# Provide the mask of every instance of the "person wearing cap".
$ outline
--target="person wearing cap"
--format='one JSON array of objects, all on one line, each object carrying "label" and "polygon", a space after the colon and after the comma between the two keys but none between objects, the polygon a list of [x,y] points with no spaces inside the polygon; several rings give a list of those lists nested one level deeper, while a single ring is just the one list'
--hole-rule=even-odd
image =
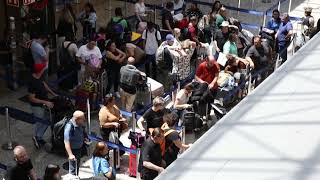
[{"label": "person wearing cap", "polygon": [[284,13],[281,19],[282,19],[282,22],[280,27],[276,35],[276,37],[278,41],[279,53],[283,63],[284,62],[287,60],[287,49],[290,43],[291,38],[293,34],[293,26],[289,18],[290,18],[288,14],[286,13]]},{"label": "person wearing cap", "polygon": [[302,25],[304,26],[304,30],[306,31],[304,31],[307,36],[309,36],[311,31],[313,30],[315,22],[314,17],[311,15],[312,11],[312,7],[306,7],[304,8],[305,12],[305,17],[302,18]]},{"label": "person wearing cap", "polygon": [[216,28],[220,28],[220,26],[221,26],[223,22],[228,20],[227,17],[227,10],[226,8],[222,6],[219,11],[219,14],[217,14],[216,19]]},{"label": "person wearing cap", "polygon": [[[57,96],[49,87],[43,79],[41,78],[46,68],[46,64],[42,63],[43,64],[34,64],[33,73],[30,80],[28,84],[29,85],[28,90],[28,97],[31,107],[32,112],[34,116],[43,120],[47,121],[49,120],[48,115],[44,107],[42,106],[44,105],[48,108],[53,108],[54,104],[50,101],[48,97],[48,93],[49,93],[54,96]],[[34,142],[35,147],[38,149],[46,143],[43,139],[43,136],[48,126],[49,125],[41,123],[36,121],[35,126],[35,136],[32,138]]]},{"label": "person wearing cap", "polygon": [[84,128],[85,116],[84,112],[77,110],[73,113],[72,117],[65,126],[64,131],[64,142],[66,151],[68,156],[69,164],[69,172],[74,175],[79,174],[75,172],[77,171],[78,173],[79,169],[82,150],[84,143],[88,143],[89,141],[85,132]]},{"label": "person wearing cap", "polygon": [[224,44],[227,42],[229,35],[229,22],[227,21],[223,21],[221,24],[221,28],[216,31],[214,35],[214,40],[213,42],[216,48],[216,53],[218,53],[222,51],[223,49]]}]

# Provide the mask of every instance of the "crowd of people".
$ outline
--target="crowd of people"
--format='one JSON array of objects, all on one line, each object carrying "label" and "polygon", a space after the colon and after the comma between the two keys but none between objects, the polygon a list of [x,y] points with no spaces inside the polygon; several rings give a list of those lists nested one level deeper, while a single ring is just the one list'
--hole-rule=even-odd
[{"label": "crowd of people", "polygon": [[[135,5],[135,23],[131,24],[123,16],[121,8],[115,8],[115,15],[105,27],[99,27],[97,32],[97,19],[102,17],[98,17],[92,4],[87,3],[79,15],[75,14],[71,5],[66,5],[61,14],[56,32],[58,37],[57,44],[57,55],[59,67],[58,77],[68,76],[59,84],[61,89],[73,92],[84,89],[83,85],[90,81],[97,81],[93,90],[88,93],[88,97],[92,98],[94,93],[103,100],[98,114],[101,138],[106,141],[114,141],[114,137],[120,137],[122,133],[128,129],[130,122],[120,113],[120,109],[130,112],[137,110],[136,102],[142,98],[137,95],[139,91],[149,91],[146,79],[151,78],[161,83],[165,91],[170,91],[179,82],[183,82],[191,77],[192,81],[187,82],[180,90],[175,90],[172,97],[173,107],[167,109],[165,99],[159,96],[153,97],[152,107],[145,111],[136,123],[140,130],[145,132],[146,139],[142,146],[139,170],[145,180],[153,179],[167,167],[177,158],[178,154],[191,146],[182,142],[179,132],[176,128],[191,122],[191,130],[196,131],[200,130],[206,125],[207,105],[213,103],[220,92],[230,86],[235,87],[246,80],[248,73],[254,73],[273,66],[275,54],[279,53],[283,63],[287,60],[287,49],[293,35],[293,27],[288,14],[273,10],[272,19],[261,30],[259,35],[252,35],[242,28],[240,22],[229,16],[228,11],[220,1],[214,1],[210,12],[202,12],[193,1],[188,7],[183,0],[175,0],[171,2],[167,2],[162,12],[161,29],[156,23],[147,20],[148,14],[153,12],[147,9],[143,0],[139,0]],[[31,67],[32,77],[29,84],[28,95],[33,115],[42,119],[48,119],[49,115],[45,108],[53,108],[57,105],[50,100],[49,95],[58,96],[47,84],[48,80],[49,49],[47,45],[48,37],[35,35],[30,46],[33,62]],[[69,161],[69,172],[74,175],[78,174],[83,147],[90,143],[84,129],[85,113],[77,109],[64,128],[64,143]],[[8,174],[10,180],[38,179],[31,162],[24,147],[18,145],[14,150],[14,156],[17,164]],[[115,178],[116,168],[111,165],[108,159],[108,146],[102,142],[98,142],[92,156],[93,161],[92,165],[95,176],[100,176],[110,179]],[[32,139],[37,149],[43,147],[46,142],[43,137],[49,125],[36,122],[35,129],[35,134]],[[306,35],[312,37],[319,29],[319,22],[315,29],[311,9],[307,8],[303,24],[306,28]],[[60,179],[59,166],[51,164],[46,167],[44,180]],[[103,73],[107,73],[107,83],[103,90],[107,93],[98,95],[99,83]],[[257,85],[270,74],[270,69],[262,72],[259,79],[253,79]],[[79,41],[78,25],[80,23],[82,27],[82,36]],[[191,120],[184,117],[191,111],[195,114]],[[243,88],[236,93],[240,100],[243,96]],[[120,151],[120,156],[126,153]],[[149,104],[141,103],[145,107]],[[116,99],[121,99],[119,104]]]}]

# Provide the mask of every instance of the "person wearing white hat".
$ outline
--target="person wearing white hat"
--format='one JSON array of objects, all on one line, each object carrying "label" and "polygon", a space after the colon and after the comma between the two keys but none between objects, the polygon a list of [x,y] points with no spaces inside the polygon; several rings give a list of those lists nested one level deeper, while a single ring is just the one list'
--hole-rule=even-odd
[{"label": "person wearing white hat", "polygon": [[227,42],[229,35],[229,22],[227,21],[223,21],[221,24],[220,30],[219,28],[214,35],[214,44],[216,48],[215,51],[216,49],[216,54],[217,54],[224,49],[223,48],[223,47],[226,42]]}]

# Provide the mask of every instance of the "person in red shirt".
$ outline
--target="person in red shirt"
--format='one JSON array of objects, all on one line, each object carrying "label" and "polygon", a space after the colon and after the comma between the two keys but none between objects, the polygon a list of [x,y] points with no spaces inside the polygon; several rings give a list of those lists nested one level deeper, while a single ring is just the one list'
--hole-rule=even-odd
[{"label": "person in red shirt", "polygon": [[211,90],[217,90],[218,86],[217,82],[219,74],[220,69],[219,66],[215,60],[213,56],[209,56],[205,61],[200,64],[196,72],[195,79],[199,82],[208,84],[208,88]]},{"label": "person in red shirt", "polygon": [[[195,79],[198,82],[204,85],[207,85],[208,89],[208,90],[203,93],[202,97],[201,97],[198,105],[196,105],[195,110],[198,114],[202,116],[206,116],[206,105],[213,102],[216,95],[217,94],[218,86],[217,82],[219,74],[220,69],[219,66],[215,60],[213,56],[208,56],[205,61],[200,64],[196,72]],[[208,112],[210,112],[210,105],[209,107]]]}]

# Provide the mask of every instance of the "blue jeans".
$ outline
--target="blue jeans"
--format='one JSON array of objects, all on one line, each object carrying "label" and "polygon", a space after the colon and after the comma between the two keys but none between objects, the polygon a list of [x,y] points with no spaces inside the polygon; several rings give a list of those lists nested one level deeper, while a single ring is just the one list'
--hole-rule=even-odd
[{"label": "blue jeans", "polygon": [[74,174],[72,175],[77,175],[79,174],[79,170],[81,155],[81,151],[83,150],[79,149],[72,149],[72,152],[76,159],[76,161],[73,161],[69,160],[69,173]]},{"label": "blue jeans", "polygon": [[[35,136],[37,140],[42,140],[45,133],[49,125],[43,123],[37,122],[35,124]],[[45,110],[45,109],[39,106],[31,106],[32,112],[34,116],[44,120],[48,120],[48,114]]]},{"label": "blue jeans", "polygon": [[279,44],[279,54],[282,60],[282,64],[283,63],[287,60],[287,49],[289,45],[289,43],[287,42],[284,44]]}]

